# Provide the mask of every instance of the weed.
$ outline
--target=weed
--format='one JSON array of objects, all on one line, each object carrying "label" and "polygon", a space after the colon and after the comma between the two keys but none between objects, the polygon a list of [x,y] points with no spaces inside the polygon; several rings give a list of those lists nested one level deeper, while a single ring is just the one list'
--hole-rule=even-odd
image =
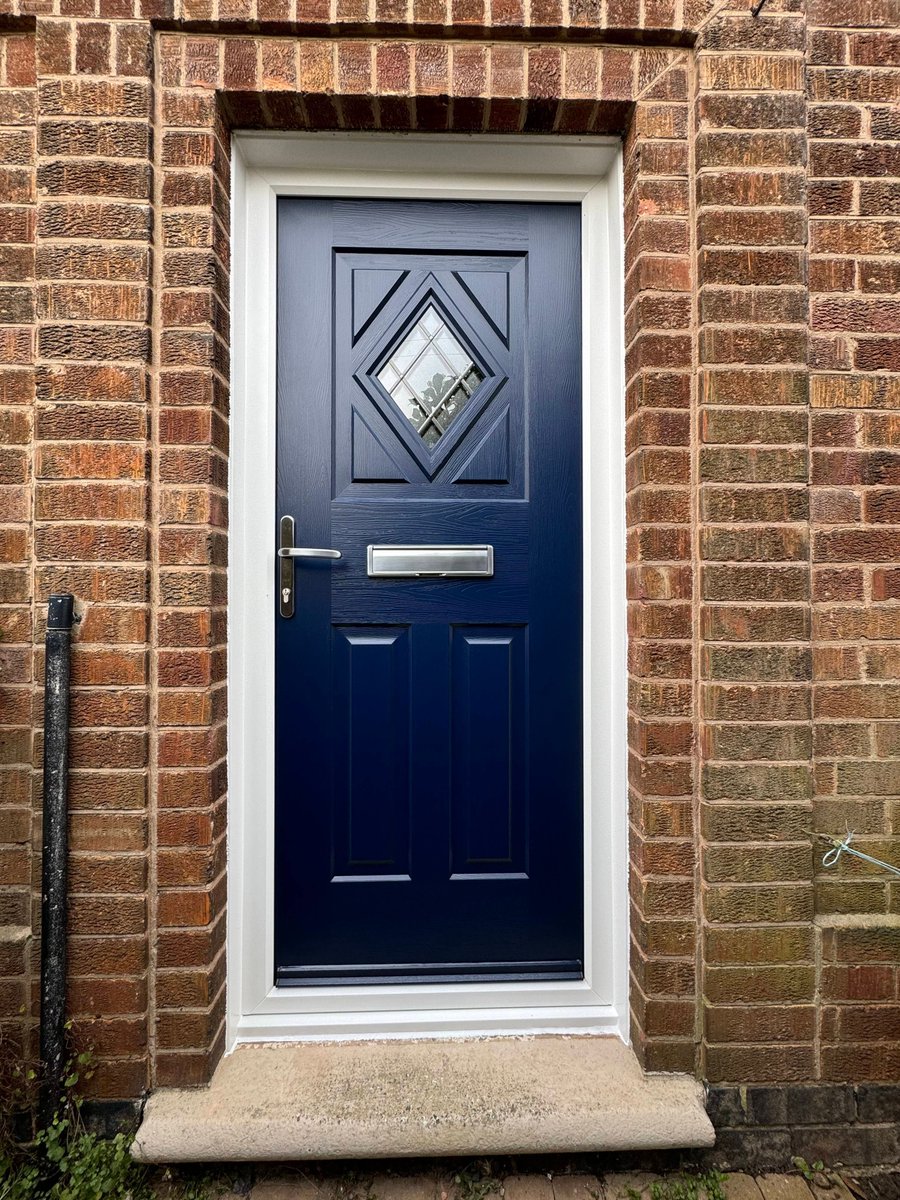
[{"label": "weed", "polygon": [[[665,1177],[651,1183],[648,1190],[649,1200],[726,1200],[725,1175],[713,1169],[705,1172],[695,1174],[681,1173]],[[627,1185],[625,1192],[626,1200],[641,1200],[641,1191]]]},{"label": "weed", "polygon": [[807,1182],[813,1182],[817,1175],[825,1170],[824,1162],[818,1160],[811,1164],[806,1159],[801,1156],[796,1156],[791,1159],[792,1164],[799,1172]]},{"label": "weed", "polygon": [[458,1200],[486,1200],[486,1197],[500,1189],[500,1180],[492,1175],[490,1162],[484,1160],[471,1163],[454,1175],[453,1180]]},{"label": "weed", "polygon": [[76,1090],[81,1081],[90,1079],[93,1073],[93,1057],[87,1050],[70,1056],[64,1080],[64,1098],[54,1118],[44,1128],[32,1129],[30,1140],[16,1137],[15,1119],[35,1093],[36,1070],[27,1066],[19,1067],[0,1098],[3,1110],[0,1114],[0,1200],[149,1200],[150,1190],[146,1171],[132,1160],[129,1150],[130,1138],[125,1132],[108,1139],[86,1131],[81,1118],[81,1099]]},{"label": "weed", "polygon": [[706,1200],[725,1200],[725,1176],[717,1171],[711,1170],[697,1175],[681,1174],[652,1184],[650,1190],[651,1200],[698,1200],[705,1196]]}]

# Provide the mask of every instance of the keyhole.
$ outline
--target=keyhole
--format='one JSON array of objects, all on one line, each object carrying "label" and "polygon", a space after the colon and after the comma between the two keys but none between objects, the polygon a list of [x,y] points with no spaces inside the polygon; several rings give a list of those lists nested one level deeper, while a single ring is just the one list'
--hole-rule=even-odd
[{"label": "keyhole", "polygon": [[291,589],[286,587],[282,589],[282,600],[285,605],[287,605],[290,599],[291,593]]}]

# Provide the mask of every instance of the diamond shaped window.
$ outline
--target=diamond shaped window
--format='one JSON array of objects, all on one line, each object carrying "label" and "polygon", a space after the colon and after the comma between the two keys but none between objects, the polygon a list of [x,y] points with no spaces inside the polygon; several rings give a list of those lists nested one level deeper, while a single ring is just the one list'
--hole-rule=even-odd
[{"label": "diamond shaped window", "polygon": [[378,380],[430,450],[436,446],[458,414],[465,408],[484,376],[433,306],[429,305],[417,322],[378,373]]}]

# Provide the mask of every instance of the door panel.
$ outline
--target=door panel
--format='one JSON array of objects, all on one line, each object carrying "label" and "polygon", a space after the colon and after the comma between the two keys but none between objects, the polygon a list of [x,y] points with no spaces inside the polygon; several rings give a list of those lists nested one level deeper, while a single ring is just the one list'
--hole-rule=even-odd
[{"label": "door panel", "polygon": [[[579,208],[562,205],[282,199],[278,227],[278,513],[295,517],[297,545],[335,547],[343,556],[337,562],[296,561],[294,617],[276,622],[276,983],[280,985],[581,977],[583,883]],[[368,544],[483,544],[494,546],[494,575],[482,578],[369,578],[366,555]]]},{"label": "door panel", "polygon": [[527,721],[526,628],[501,627],[456,627],[452,631],[451,823],[452,827],[451,878],[460,879],[486,875],[527,877]]},{"label": "door panel", "polygon": [[[526,443],[524,432],[524,364],[526,264],[523,254],[496,256],[404,255],[405,271],[386,269],[398,255],[342,252],[335,258],[335,327],[348,332],[335,342],[335,442],[336,496],[351,500],[368,494],[383,498],[390,493],[408,499],[458,496],[459,483],[487,485],[482,494],[495,499],[498,489],[491,484],[504,483],[504,496],[524,496]],[[429,430],[418,431],[386,387],[392,364],[431,313],[446,328],[446,335],[480,378],[480,386],[433,445],[424,444]],[[486,441],[487,461],[471,478],[459,479]],[[377,444],[375,476],[364,474],[368,468],[366,432]],[[477,477],[499,455],[503,470]],[[372,297],[377,280],[388,290],[378,303]],[[348,335],[362,311],[367,314],[356,335]],[[385,455],[394,465],[385,476],[381,463]],[[399,488],[363,487],[366,483],[404,485]],[[480,270],[454,270],[461,263]],[[359,441],[361,457],[352,455]],[[510,462],[516,474],[510,479]]]},{"label": "door panel", "polygon": [[410,867],[410,777],[409,748],[412,731],[409,698],[409,628],[336,626],[334,650],[334,764],[335,772],[333,850],[334,879],[338,881],[392,877],[408,878]]}]

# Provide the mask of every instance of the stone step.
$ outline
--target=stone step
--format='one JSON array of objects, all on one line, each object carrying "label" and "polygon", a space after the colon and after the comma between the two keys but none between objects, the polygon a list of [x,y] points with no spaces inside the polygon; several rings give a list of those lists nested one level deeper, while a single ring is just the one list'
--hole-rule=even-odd
[{"label": "stone step", "polygon": [[275,1161],[570,1152],[712,1146],[715,1133],[704,1108],[702,1084],[687,1076],[644,1074],[631,1050],[615,1037],[542,1036],[538,1037],[242,1045],[221,1061],[207,1089],[161,1089],[150,1096],[133,1148],[136,1158],[149,1162],[220,1161]]}]

